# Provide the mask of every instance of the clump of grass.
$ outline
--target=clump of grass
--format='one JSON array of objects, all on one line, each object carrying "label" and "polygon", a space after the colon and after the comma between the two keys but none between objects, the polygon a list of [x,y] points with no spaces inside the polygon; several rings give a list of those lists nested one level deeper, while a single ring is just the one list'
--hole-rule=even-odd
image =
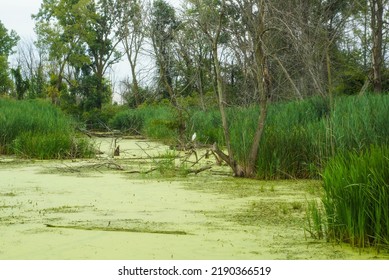
[{"label": "clump of grass", "polygon": [[324,187],[325,192],[323,200],[326,214],[328,227],[327,234],[330,239],[350,243],[361,248],[367,246],[374,246],[378,248],[385,246],[389,246],[389,213],[388,209],[389,203],[389,147],[385,146],[372,146],[368,149],[361,152],[347,152],[339,154],[329,161],[323,173]]},{"label": "clump of grass", "polygon": [[84,139],[79,139],[66,134],[60,133],[58,132],[46,134],[35,134],[32,132],[26,132],[19,135],[13,142],[11,146],[15,154],[22,157],[25,157],[41,159],[55,159],[70,158],[89,157],[93,155],[93,153],[89,142]]},{"label": "clump of grass", "polygon": [[325,218],[323,210],[319,203],[315,200],[308,202],[306,214],[306,225],[305,230],[310,233],[311,237],[316,239],[320,239],[324,238],[326,230],[325,229]]},{"label": "clump of grass", "polygon": [[74,127],[74,123],[59,110],[48,103],[40,100],[20,101],[5,99],[0,99],[0,152],[6,154],[15,154],[25,157],[42,159],[57,158],[84,157],[88,157],[93,154],[93,150],[90,144],[85,139],[76,137]]},{"label": "clump of grass", "polygon": [[157,161],[155,161],[156,169],[160,174],[161,175],[166,178],[169,177],[176,177],[178,176],[183,177],[187,176],[189,172],[189,168],[187,162],[183,161],[179,158],[179,154],[174,151],[169,151],[169,150],[159,156],[161,159]]}]

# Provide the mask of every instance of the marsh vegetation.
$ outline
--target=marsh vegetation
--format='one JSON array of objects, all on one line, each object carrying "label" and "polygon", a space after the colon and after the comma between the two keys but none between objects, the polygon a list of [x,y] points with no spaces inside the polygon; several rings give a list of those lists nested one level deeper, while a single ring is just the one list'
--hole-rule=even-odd
[{"label": "marsh vegetation", "polygon": [[[197,132],[196,155],[182,149],[176,141],[178,133],[174,124],[175,119],[168,107],[133,110],[123,109],[106,126],[128,132],[137,124],[136,134],[164,141],[167,145],[149,142],[138,137],[131,141],[125,136],[92,139],[75,133],[74,122],[67,123],[72,136],[85,142],[91,149],[105,152],[84,160],[56,154],[51,158],[62,161],[41,161],[34,163],[28,160],[35,157],[17,153],[18,158],[3,156],[1,163],[2,177],[1,207],[2,227],[8,230],[18,230],[21,235],[11,242],[27,242],[25,234],[33,233],[37,239],[58,232],[76,238],[78,232],[149,234],[166,235],[188,235],[186,242],[207,242],[197,236],[213,233],[224,235],[226,230],[235,236],[228,241],[233,247],[239,238],[248,238],[248,242],[238,242],[240,252],[233,250],[210,252],[204,248],[196,253],[184,252],[174,246],[173,258],[212,258],[226,254],[223,258],[264,258],[297,259],[308,258],[331,259],[386,258],[387,246],[387,218],[385,208],[387,197],[386,175],[388,159],[385,135],[375,135],[374,131],[383,132],[386,123],[378,117],[387,112],[369,109],[369,104],[386,107],[386,97],[368,96],[365,100],[349,98],[340,100],[343,106],[348,102],[362,102],[367,112],[374,112],[374,117],[364,114],[371,126],[359,119],[354,122],[348,118],[339,120],[313,109],[319,107],[316,100],[291,105],[287,103],[269,109],[269,124],[265,133],[263,150],[274,150],[266,165],[258,165],[257,179],[232,178],[233,173],[226,165],[221,165],[209,151],[212,141],[219,141],[218,135],[222,135],[218,111],[206,113],[198,110],[188,121],[193,128],[186,133],[188,140],[193,131]],[[136,211],[131,202],[120,202],[120,211],[113,203],[102,207],[99,199],[117,201],[109,192],[118,193],[118,183],[122,192],[119,196],[139,196],[131,188],[150,190],[144,199],[155,205],[140,202]],[[329,139],[325,137],[325,124],[331,120],[338,125],[346,123],[355,138],[336,136],[336,156],[331,156]],[[249,115],[258,113],[256,108],[241,109],[240,115],[231,109],[231,119],[239,115],[231,135],[237,134],[232,143],[244,143],[245,137],[239,137],[238,131],[250,132]],[[51,257],[43,252],[35,257],[52,258],[56,254],[65,258],[83,258],[76,249],[63,255],[54,251]],[[65,116],[47,104],[33,101],[26,106],[37,106],[36,115],[41,106],[53,109],[61,119]],[[92,188],[100,179],[113,180],[104,187]],[[155,197],[175,201],[164,209],[164,203],[153,201]],[[193,230],[190,219],[205,219]],[[120,156],[113,157],[113,150],[119,144],[121,148]],[[40,197],[48,194],[52,197],[47,205]],[[196,175],[189,171],[211,165]],[[205,207],[207,200],[218,205],[213,208]],[[179,206],[175,205],[179,196],[186,197]],[[23,257],[34,258],[29,253],[20,249]],[[85,200],[81,203],[77,198],[81,191]],[[114,257],[115,253],[110,251],[104,258]],[[118,119],[122,119],[120,127],[114,127]],[[18,256],[5,253],[2,258]],[[24,173],[23,178],[17,179],[17,173]],[[315,153],[308,147],[314,147],[320,153]],[[156,254],[157,258],[168,256],[164,254]],[[293,163],[294,168],[282,168]],[[290,122],[286,127],[277,124]],[[380,131],[377,124],[385,124]],[[363,225],[355,223],[363,218]],[[35,213],[31,219],[26,213]],[[187,205],[197,205],[193,210]],[[199,120],[202,126],[194,126]],[[217,243],[226,244],[219,238]],[[53,188],[58,183],[61,189]],[[149,128],[157,126],[159,131]],[[312,165],[309,170],[306,161]],[[148,134],[149,130],[158,135]],[[154,115],[147,110],[159,113]],[[179,219],[181,210],[184,216]],[[173,193],[179,190],[180,195]]]}]

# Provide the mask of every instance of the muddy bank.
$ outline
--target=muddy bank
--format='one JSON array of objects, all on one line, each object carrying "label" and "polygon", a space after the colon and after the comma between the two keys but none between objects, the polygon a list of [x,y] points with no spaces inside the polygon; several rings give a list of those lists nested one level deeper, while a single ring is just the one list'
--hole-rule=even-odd
[{"label": "muddy bank", "polygon": [[[388,259],[388,255],[367,250],[360,252],[345,245],[337,245],[311,239],[304,229],[306,199],[318,198],[319,184],[313,181],[293,181],[267,182],[235,179],[225,176],[217,176],[210,169],[195,175],[168,178],[155,174],[145,175],[126,171],[152,168],[153,163],[149,156],[162,156],[172,152],[165,146],[142,140],[121,140],[120,144],[122,152],[119,158],[111,159],[112,142],[109,138],[99,141],[103,153],[99,159],[84,161],[53,161],[17,162],[3,158],[0,163],[0,259],[378,259]],[[125,167],[125,171],[101,165],[109,160],[118,166]],[[88,164],[89,168],[79,168]]]}]

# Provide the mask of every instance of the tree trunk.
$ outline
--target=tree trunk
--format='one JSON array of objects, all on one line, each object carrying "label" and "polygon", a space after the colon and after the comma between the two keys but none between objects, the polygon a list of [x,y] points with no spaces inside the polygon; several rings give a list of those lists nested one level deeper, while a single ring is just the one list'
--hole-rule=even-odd
[{"label": "tree trunk", "polygon": [[212,49],[213,53],[214,66],[215,70],[218,99],[219,110],[221,115],[223,131],[226,145],[228,153],[228,156],[221,156],[220,151],[215,150],[232,169],[235,176],[242,176],[241,168],[237,166],[234,158],[233,153],[231,146],[229,129],[226,112],[225,111],[225,104],[226,104],[222,78],[219,59],[218,58],[217,46],[217,41],[218,40],[214,41]]},{"label": "tree trunk", "polygon": [[135,100],[135,104],[137,108],[140,105],[141,101],[140,102],[139,86],[138,81],[136,75],[136,66],[134,61],[133,63],[131,59],[129,59],[131,71],[132,77],[132,88]]},{"label": "tree trunk", "polygon": [[382,70],[383,56],[382,52],[383,34],[383,5],[382,0],[370,0],[371,7],[371,11],[372,15],[371,19],[372,41],[373,39],[372,50],[372,62],[373,84],[374,92],[378,93],[382,92]]},{"label": "tree trunk", "polygon": [[253,29],[254,31],[252,35],[254,42],[255,49],[254,52],[256,68],[256,80],[260,98],[260,116],[259,116],[256,130],[250,152],[248,162],[246,168],[246,177],[254,177],[256,172],[256,163],[258,159],[258,155],[260,143],[264,131],[267,114],[267,100],[270,95],[271,80],[267,63],[267,57],[265,53],[264,45],[265,23],[265,5],[264,0],[260,1],[260,12],[257,26]]}]

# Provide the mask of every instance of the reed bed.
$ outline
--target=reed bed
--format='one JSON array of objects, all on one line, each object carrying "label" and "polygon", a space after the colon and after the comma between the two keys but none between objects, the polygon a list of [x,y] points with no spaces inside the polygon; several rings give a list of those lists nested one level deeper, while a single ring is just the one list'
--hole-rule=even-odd
[{"label": "reed bed", "polygon": [[[320,174],[329,159],[338,153],[349,151],[363,151],[371,145],[389,145],[389,95],[368,95],[360,97],[337,97],[334,106],[330,111],[328,100],[316,97],[301,101],[273,103],[269,105],[267,121],[263,137],[261,141],[257,166],[257,177],[261,179],[310,178],[320,178]],[[173,142],[179,140],[179,118],[184,118],[186,139],[191,139],[191,135],[196,132],[198,142],[212,144],[216,142],[221,147],[225,144],[220,115],[218,108],[204,111],[193,108],[184,111],[182,116],[177,116],[177,111],[167,105],[145,106],[138,109],[121,112],[115,116],[111,123],[116,129],[129,130],[135,127],[142,134],[150,138]],[[233,107],[227,109],[230,130],[231,144],[237,160],[244,165],[247,161],[259,114],[259,106]]]},{"label": "reed bed", "polygon": [[389,248],[389,213],[388,209],[389,203],[389,146],[382,146],[372,145],[366,150],[359,152],[354,151],[350,152],[341,153],[331,159],[328,163],[323,173],[324,191],[323,204],[325,208],[325,215],[327,218],[327,237],[332,240],[351,243],[354,246],[361,248],[368,246],[373,246],[379,248],[384,247]]},{"label": "reed bed", "polygon": [[82,138],[76,136],[72,120],[66,116],[59,110],[48,103],[40,100],[18,101],[7,99],[0,99],[0,153],[5,154],[16,154],[23,157],[43,159],[55,158],[88,157],[93,154],[93,150],[89,142]]}]

